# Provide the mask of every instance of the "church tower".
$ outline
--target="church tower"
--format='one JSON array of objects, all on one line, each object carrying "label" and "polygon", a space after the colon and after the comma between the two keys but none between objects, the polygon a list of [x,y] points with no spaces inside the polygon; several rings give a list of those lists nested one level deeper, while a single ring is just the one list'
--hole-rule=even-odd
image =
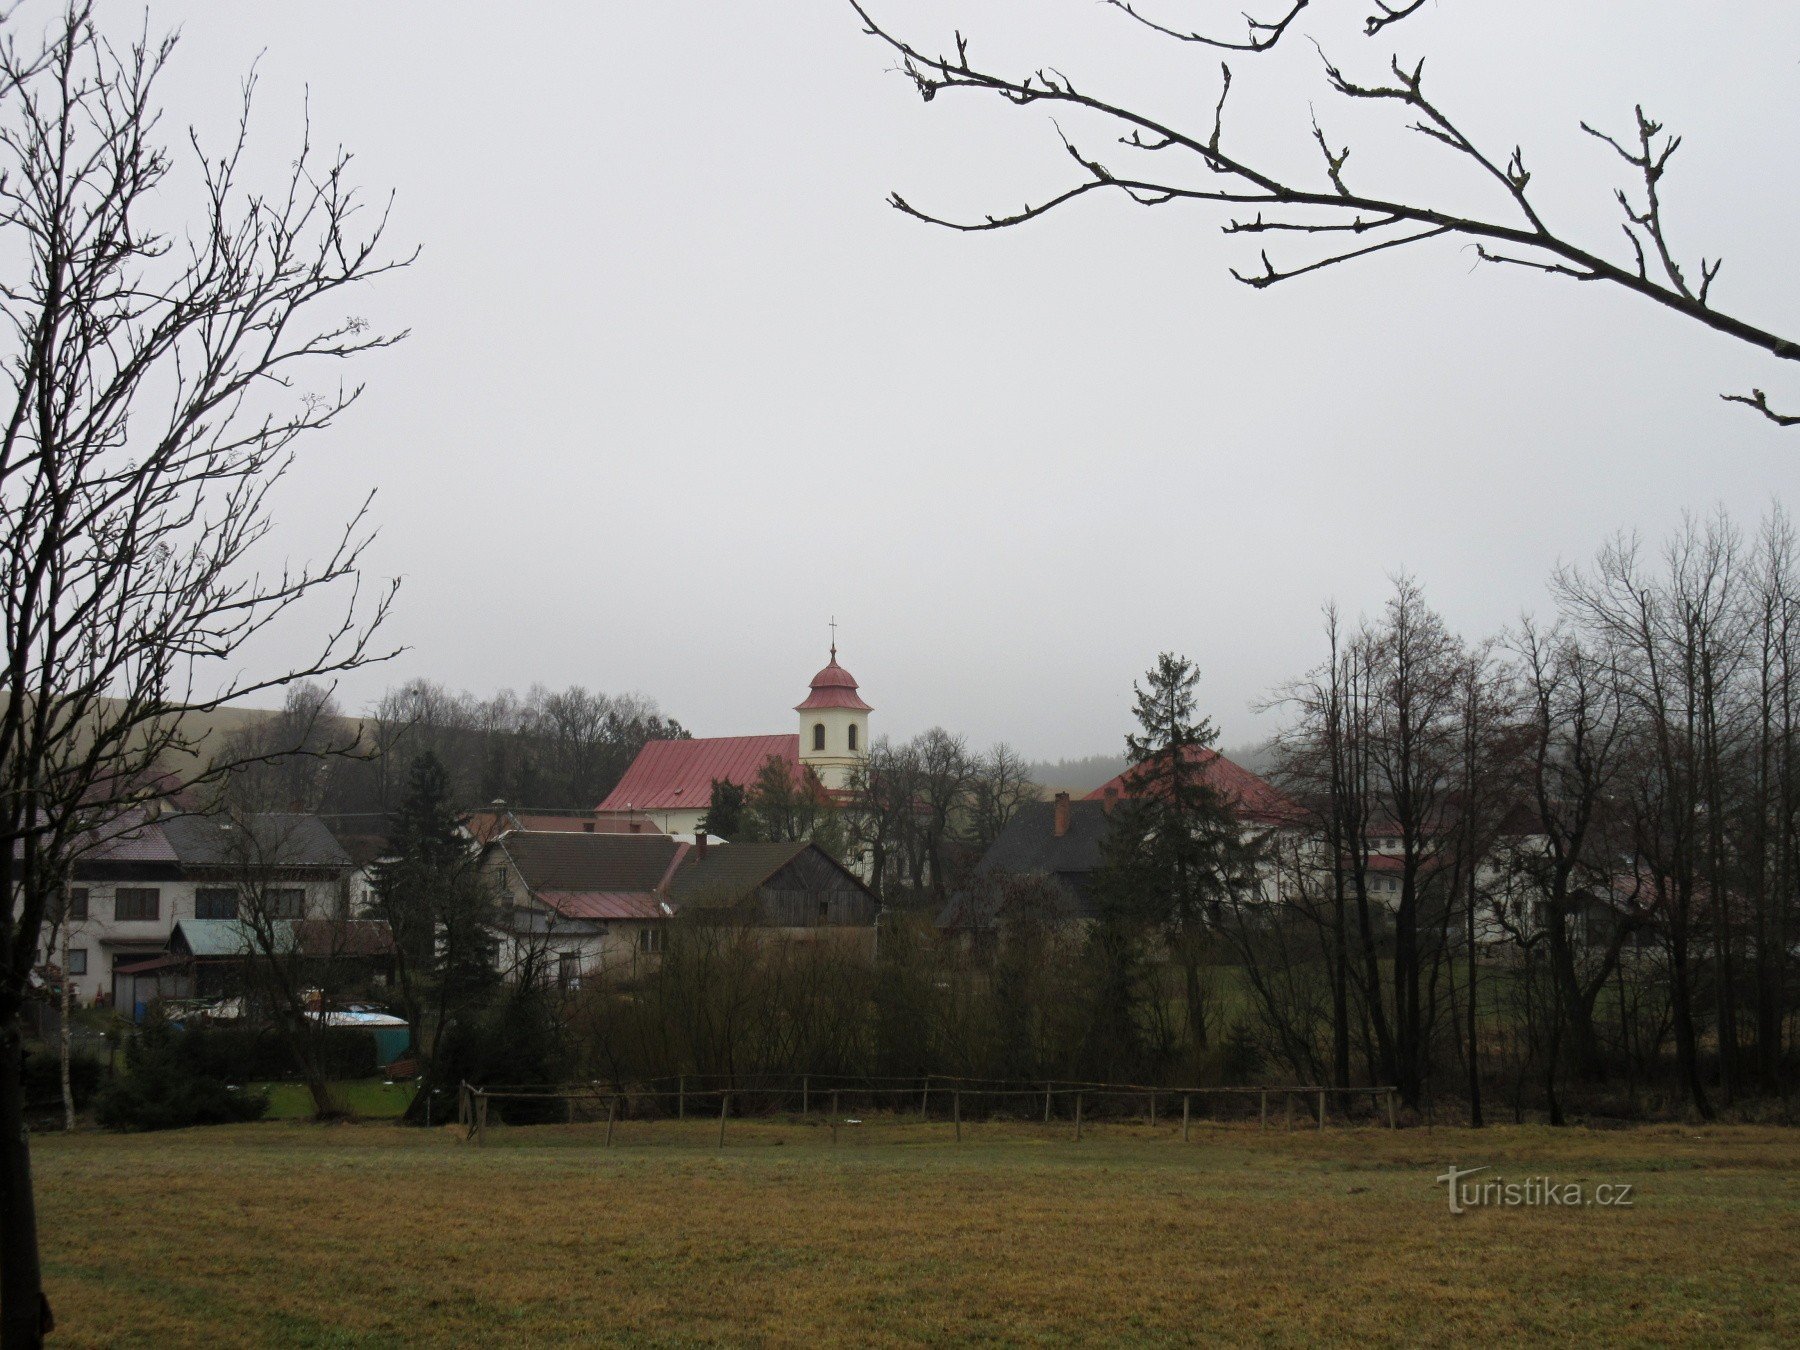
[{"label": "church tower", "polygon": [[828,664],[813,677],[808,697],[796,709],[799,715],[800,762],[814,771],[825,789],[842,790],[849,787],[852,767],[866,756],[868,749],[868,715],[873,709],[859,696],[857,683],[850,673],[838,664],[834,639]]}]

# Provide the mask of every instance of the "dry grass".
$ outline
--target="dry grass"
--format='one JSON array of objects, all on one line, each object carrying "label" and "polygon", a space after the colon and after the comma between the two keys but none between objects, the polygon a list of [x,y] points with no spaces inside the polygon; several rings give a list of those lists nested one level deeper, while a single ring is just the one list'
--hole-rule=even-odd
[{"label": "dry grass", "polygon": [[[69,1345],[360,1345],[597,1342],[684,1344],[995,1342],[1010,1344],[1360,1341],[1454,1343],[1530,1340],[1800,1343],[1794,1240],[1800,1214],[1800,1134],[1766,1127],[1656,1128],[1617,1132],[1357,1130],[1260,1134],[1254,1127],[1198,1127],[1186,1146],[1175,1131],[1105,1126],[1077,1145],[1060,1129],[968,1125],[960,1148],[944,1126],[864,1129],[833,1150],[819,1127],[733,1124],[730,1147],[713,1151],[714,1124],[621,1126],[613,1150],[599,1148],[604,1126],[501,1129],[479,1150],[445,1131],[268,1124],[149,1136],[44,1137],[35,1142],[50,1286]],[[1450,1162],[1566,1181],[1635,1183],[1635,1208],[1489,1210],[1454,1219],[1434,1178]]]}]

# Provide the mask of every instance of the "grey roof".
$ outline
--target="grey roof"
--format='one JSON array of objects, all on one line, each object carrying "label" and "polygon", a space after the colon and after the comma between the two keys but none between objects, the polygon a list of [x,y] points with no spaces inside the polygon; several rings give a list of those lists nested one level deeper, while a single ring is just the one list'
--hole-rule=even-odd
[{"label": "grey roof", "polygon": [[1101,862],[1101,845],[1106,832],[1108,818],[1104,801],[1070,801],[1070,826],[1061,838],[1055,834],[1055,802],[1034,802],[1026,804],[1014,816],[982,858],[978,870],[1017,873],[1082,874],[1097,870]]},{"label": "grey roof", "polygon": [[812,845],[805,841],[792,842],[750,842],[710,845],[702,858],[695,849],[689,852],[687,862],[677,874],[671,886],[672,898],[681,903],[734,903],[748,896]]},{"label": "grey roof", "polygon": [[662,882],[678,852],[686,846],[665,835],[609,835],[562,831],[509,831],[488,847],[505,850],[531,889],[563,891],[651,892]]},{"label": "grey roof", "polygon": [[173,816],[159,822],[180,863],[185,867],[297,867],[350,868],[351,859],[318,816],[298,813],[264,813],[240,817],[241,823],[225,816]]},{"label": "grey roof", "polygon": [[978,863],[976,884],[949,898],[937,919],[939,928],[989,927],[998,921],[999,894],[980,880],[998,875],[1045,877],[1050,884],[1049,897],[1068,918],[1093,918],[1091,875],[1100,868],[1108,820],[1105,801],[1077,800],[1069,802],[1069,829],[1060,837],[1055,834],[1055,802],[1026,803],[1014,816]]}]

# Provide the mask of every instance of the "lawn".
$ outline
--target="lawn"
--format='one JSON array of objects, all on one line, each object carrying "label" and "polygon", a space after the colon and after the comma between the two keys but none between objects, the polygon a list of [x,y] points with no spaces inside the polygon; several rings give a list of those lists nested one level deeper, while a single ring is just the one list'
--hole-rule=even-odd
[{"label": "lawn", "polygon": [[[331,1085],[336,1101],[357,1116],[371,1120],[393,1119],[403,1115],[415,1092],[415,1084],[374,1079],[335,1082]],[[269,1120],[307,1120],[314,1115],[314,1104],[310,1093],[304,1084],[289,1082],[271,1082],[251,1085],[270,1095]]]},{"label": "lawn", "polygon": [[[1652,1127],[1631,1131],[1278,1131],[1204,1125],[1183,1145],[1178,1127],[1101,1126],[1076,1144],[1067,1130],[967,1124],[958,1146],[948,1125],[846,1128],[835,1149],[823,1127],[732,1123],[727,1148],[716,1150],[716,1123],[621,1124],[609,1150],[603,1125],[495,1128],[480,1148],[447,1129],[271,1123],[147,1136],[41,1136],[34,1141],[50,1287],[64,1345],[739,1344],[857,1343],[1168,1344],[1210,1339],[1298,1344],[1322,1341],[1495,1342],[1518,1337],[1588,1342],[1800,1344],[1795,1235],[1800,1228],[1800,1133],[1764,1127]],[[1435,1178],[1449,1163],[1569,1183],[1633,1185],[1633,1207],[1477,1209],[1456,1218]]]}]

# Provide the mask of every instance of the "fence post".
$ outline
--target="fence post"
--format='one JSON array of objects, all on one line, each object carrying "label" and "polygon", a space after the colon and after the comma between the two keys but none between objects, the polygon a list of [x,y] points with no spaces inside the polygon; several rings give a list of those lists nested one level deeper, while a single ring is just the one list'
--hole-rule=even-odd
[{"label": "fence post", "polygon": [[1327,1096],[1326,1090],[1322,1088],[1319,1092],[1319,1128],[1322,1132],[1326,1126]]},{"label": "fence post", "polygon": [[1262,1131],[1266,1131],[1268,1126],[1268,1090],[1264,1087],[1260,1093],[1260,1123],[1259,1127]]},{"label": "fence post", "polygon": [[923,1081],[921,1099],[921,1119],[925,1118],[928,1114],[929,1076],[926,1076]]},{"label": "fence post", "polygon": [[1393,1087],[1389,1087],[1386,1092],[1386,1098],[1387,1112],[1390,1130],[1397,1129]]},{"label": "fence post", "polygon": [[476,1117],[476,1138],[478,1144],[485,1145],[487,1128],[488,1098],[486,1092],[482,1092],[477,1096]]},{"label": "fence post", "polygon": [[1052,1105],[1052,1091],[1051,1086],[1047,1084],[1045,1091],[1044,1124],[1048,1125],[1051,1119]]},{"label": "fence post", "polygon": [[1285,1100],[1285,1129],[1290,1133],[1293,1127],[1294,1095],[1293,1090],[1286,1090],[1284,1094]]},{"label": "fence post", "polygon": [[678,1081],[678,1119],[685,1119],[685,1075],[681,1075]]},{"label": "fence post", "polygon": [[565,1102],[566,1108],[566,1123],[570,1125],[574,1125],[575,1115],[574,1096],[567,1097]]},{"label": "fence post", "polygon": [[1075,1140],[1080,1141],[1082,1134],[1083,1112],[1083,1094],[1077,1092],[1074,1121],[1075,1127]]},{"label": "fence post", "polygon": [[1184,1094],[1183,1099],[1182,1128],[1182,1137],[1185,1144],[1189,1139],[1191,1097]]},{"label": "fence post", "polygon": [[839,1115],[839,1090],[833,1089],[831,1096],[831,1114],[833,1118],[835,1132],[837,1118]]},{"label": "fence post", "polygon": [[960,1102],[961,1092],[959,1088],[953,1091],[953,1109],[955,1125],[955,1141],[960,1144],[962,1135],[961,1130],[961,1121]]},{"label": "fence post", "polygon": [[803,1118],[809,1115],[809,1075],[803,1075],[802,1098],[802,1112]]},{"label": "fence post", "polygon": [[615,1094],[610,1100],[605,1141],[605,1147],[610,1148],[612,1145],[615,1121],[617,1115],[618,1099]]},{"label": "fence post", "polygon": [[721,1150],[724,1146],[727,1116],[729,1105],[729,1092],[721,1095],[721,1110],[719,1120],[719,1129],[718,1146]]},{"label": "fence post", "polygon": [[1156,1124],[1157,1120],[1157,1095],[1155,1091],[1150,1092],[1150,1123],[1153,1128]]}]

